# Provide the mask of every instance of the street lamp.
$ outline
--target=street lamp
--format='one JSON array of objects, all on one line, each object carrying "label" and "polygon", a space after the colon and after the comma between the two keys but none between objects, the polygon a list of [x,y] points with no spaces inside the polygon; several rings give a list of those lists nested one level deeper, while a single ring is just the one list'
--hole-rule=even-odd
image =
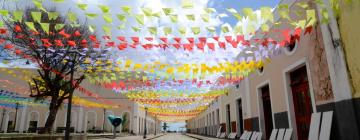
[{"label": "street lamp", "polygon": [[144,130],[144,134],[143,138],[146,139],[147,137],[146,138],[147,130],[147,125],[145,124],[147,124],[146,120],[147,116],[147,112],[148,108],[146,106],[145,109],[145,119]]}]

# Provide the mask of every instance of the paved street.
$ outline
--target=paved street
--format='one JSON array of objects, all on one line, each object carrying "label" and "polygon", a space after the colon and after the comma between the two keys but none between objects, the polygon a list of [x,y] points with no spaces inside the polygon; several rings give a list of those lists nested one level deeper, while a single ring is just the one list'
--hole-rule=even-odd
[{"label": "paved street", "polygon": [[164,136],[159,137],[153,140],[197,140],[188,136],[182,135],[184,134],[180,134],[174,133],[176,134],[168,134]]}]

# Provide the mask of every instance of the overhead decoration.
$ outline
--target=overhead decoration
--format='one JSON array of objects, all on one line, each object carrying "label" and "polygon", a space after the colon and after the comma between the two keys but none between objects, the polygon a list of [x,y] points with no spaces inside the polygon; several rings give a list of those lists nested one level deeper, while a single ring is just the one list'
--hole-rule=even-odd
[{"label": "overhead decoration", "polygon": [[[301,2],[294,5],[281,4],[277,6],[275,11],[272,7],[261,7],[257,9],[248,8],[238,9],[230,7],[226,8],[224,13],[219,13],[215,8],[207,7],[197,7],[193,0],[181,0],[180,8],[170,7],[161,7],[153,8],[145,6],[140,7],[125,5],[115,7],[104,4],[92,4],[81,1],[75,1],[76,12],[70,11],[66,13],[54,12],[47,12],[43,5],[44,0],[31,0],[37,9],[27,15],[20,11],[0,10],[0,16],[18,22],[24,22],[25,26],[14,26],[12,30],[6,28],[0,23],[0,36],[7,36],[10,30],[18,33],[16,39],[28,38],[26,35],[21,34],[23,30],[32,30],[31,36],[35,36],[42,32],[49,35],[60,35],[62,40],[47,38],[41,38],[41,47],[36,49],[55,52],[56,48],[76,47],[81,49],[81,53],[87,52],[89,41],[96,48],[106,48],[114,53],[127,53],[134,50],[139,53],[139,57],[150,57],[142,56],[141,52],[162,52],[154,55],[161,55],[165,52],[183,53],[185,58],[181,57],[176,59],[185,59],[180,62],[175,62],[155,60],[141,62],[127,57],[115,58],[102,59],[85,58],[85,63],[90,65],[81,67],[81,72],[87,72],[86,77],[89,82],[123,95],[130,100],[138,103],[141,109],[147,109],[150,114],[163,121],[181,121],[189,119],[204,111],[210,104],[220,96],[228,93],[228,87],[239,82],[254,71],[263,67],[270,62],[271,58],[280,53],[282,48],[295,41],[300,41],[303,36],[310,34],[318,22],[315,9],[308,3]],[[78,92],[96,100],[87,100],[78,96],[74,96],[73,103],[79,106],[98,108],[120,108],[121,104],[114,103],[79,85]],[[78,27],[85,21],[89,20],[89,30],[94,33],[77,43],[72,38],[84,35],[80,30],[70,34],[65,29],[65,24],[51,24],[43,21],[57,20],[60,15],[65,15],[68,23],[73,27]],[[19,102],[23,105],[46,105],[46,102],[39,104],[34,102],[30,99],[18,95],[14,96],[10,94],[0,94],[0,100],[5,102],[1,107],[14,107],[10,104]],[[17,49],[14,45],[0,39],[0,45],[9,53],[30,61],[35,61],[29,56],[25,55],[24,50]],[[208,62],[187,62],[186,57],[192,55],[210,55]],[[0,80],[8,90],[29,95],[28,88],[17,88],[10,85],[8,80]],[[226,56],[225,51],[240,53],[232,60],[218,56],[219,52]],[[236,21],[236,25],[225,22],[213,24],[214,20],[220,20],[226,17]],[[30,81],[30,74],[23,71],[29,77],[19,77],[10,70],[5,70],[8,74],[26,81]],[[322,22],[326,22],[328,17],[326,10],[322,10]],[[67,0],[50,0],[54,5],[63,3]],[[50,72],[61,75],[61,73],[47,66],[41,67],[47,67]],[[24,16],[30,16],[33,21],[25,21]],[[68,65],[68,61],[64,59],[63,63]],[[195,8],[199,12],[192,12]],[[314,2],[320,4],[319,0]]]}]

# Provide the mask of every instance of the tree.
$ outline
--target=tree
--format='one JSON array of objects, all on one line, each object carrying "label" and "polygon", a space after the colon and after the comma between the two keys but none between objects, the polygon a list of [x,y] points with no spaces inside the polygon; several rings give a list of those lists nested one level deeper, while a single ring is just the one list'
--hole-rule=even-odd
[{"label": "tree", "polygon": [[38,66],[37,76],[33,77],[29,84],[31,96],[38,100],[50,100],[49,111],[49,115],[46,121],[44,129],[40,133],[50,133],[58,111],[63,104],[65,100],[70,100],[75,89],[78,88],[82,81],[86,78],[86,74],[92,70],[94,65],[92,62],[106,59],[108,56],[105,54],[109,51],[99,48],[100,44],[96,39],[96,36],[92,35],[86,24],[79,26],[72,21],[68,21],[63,17],[56,14],[55,9],[47,12],[32,8],[25,8],[25,10],[14,11],[7,16],[2,17],[5,27],[0,29],[0,42],[5,44],[4,47],[14,58],[29,60]]}]

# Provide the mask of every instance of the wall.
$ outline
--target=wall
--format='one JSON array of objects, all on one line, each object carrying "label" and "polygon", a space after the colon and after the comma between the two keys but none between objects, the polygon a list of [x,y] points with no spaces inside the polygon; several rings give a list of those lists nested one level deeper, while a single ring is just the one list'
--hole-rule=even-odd
[{"label": "wall", "polygon": [[347,4],[343,1],[341,1],[340,6],[340,14],[338,20],[339,27],[342,41],[344,49],[347,65],[353,89],[353,97],[355,98],[359,98],[360,96],[360,54],[359,56],[360,49],[359,45],[360,35],[360,14],[359,16],[360,10],[360,1],[356,0],[352,0],[351,3]]}]

